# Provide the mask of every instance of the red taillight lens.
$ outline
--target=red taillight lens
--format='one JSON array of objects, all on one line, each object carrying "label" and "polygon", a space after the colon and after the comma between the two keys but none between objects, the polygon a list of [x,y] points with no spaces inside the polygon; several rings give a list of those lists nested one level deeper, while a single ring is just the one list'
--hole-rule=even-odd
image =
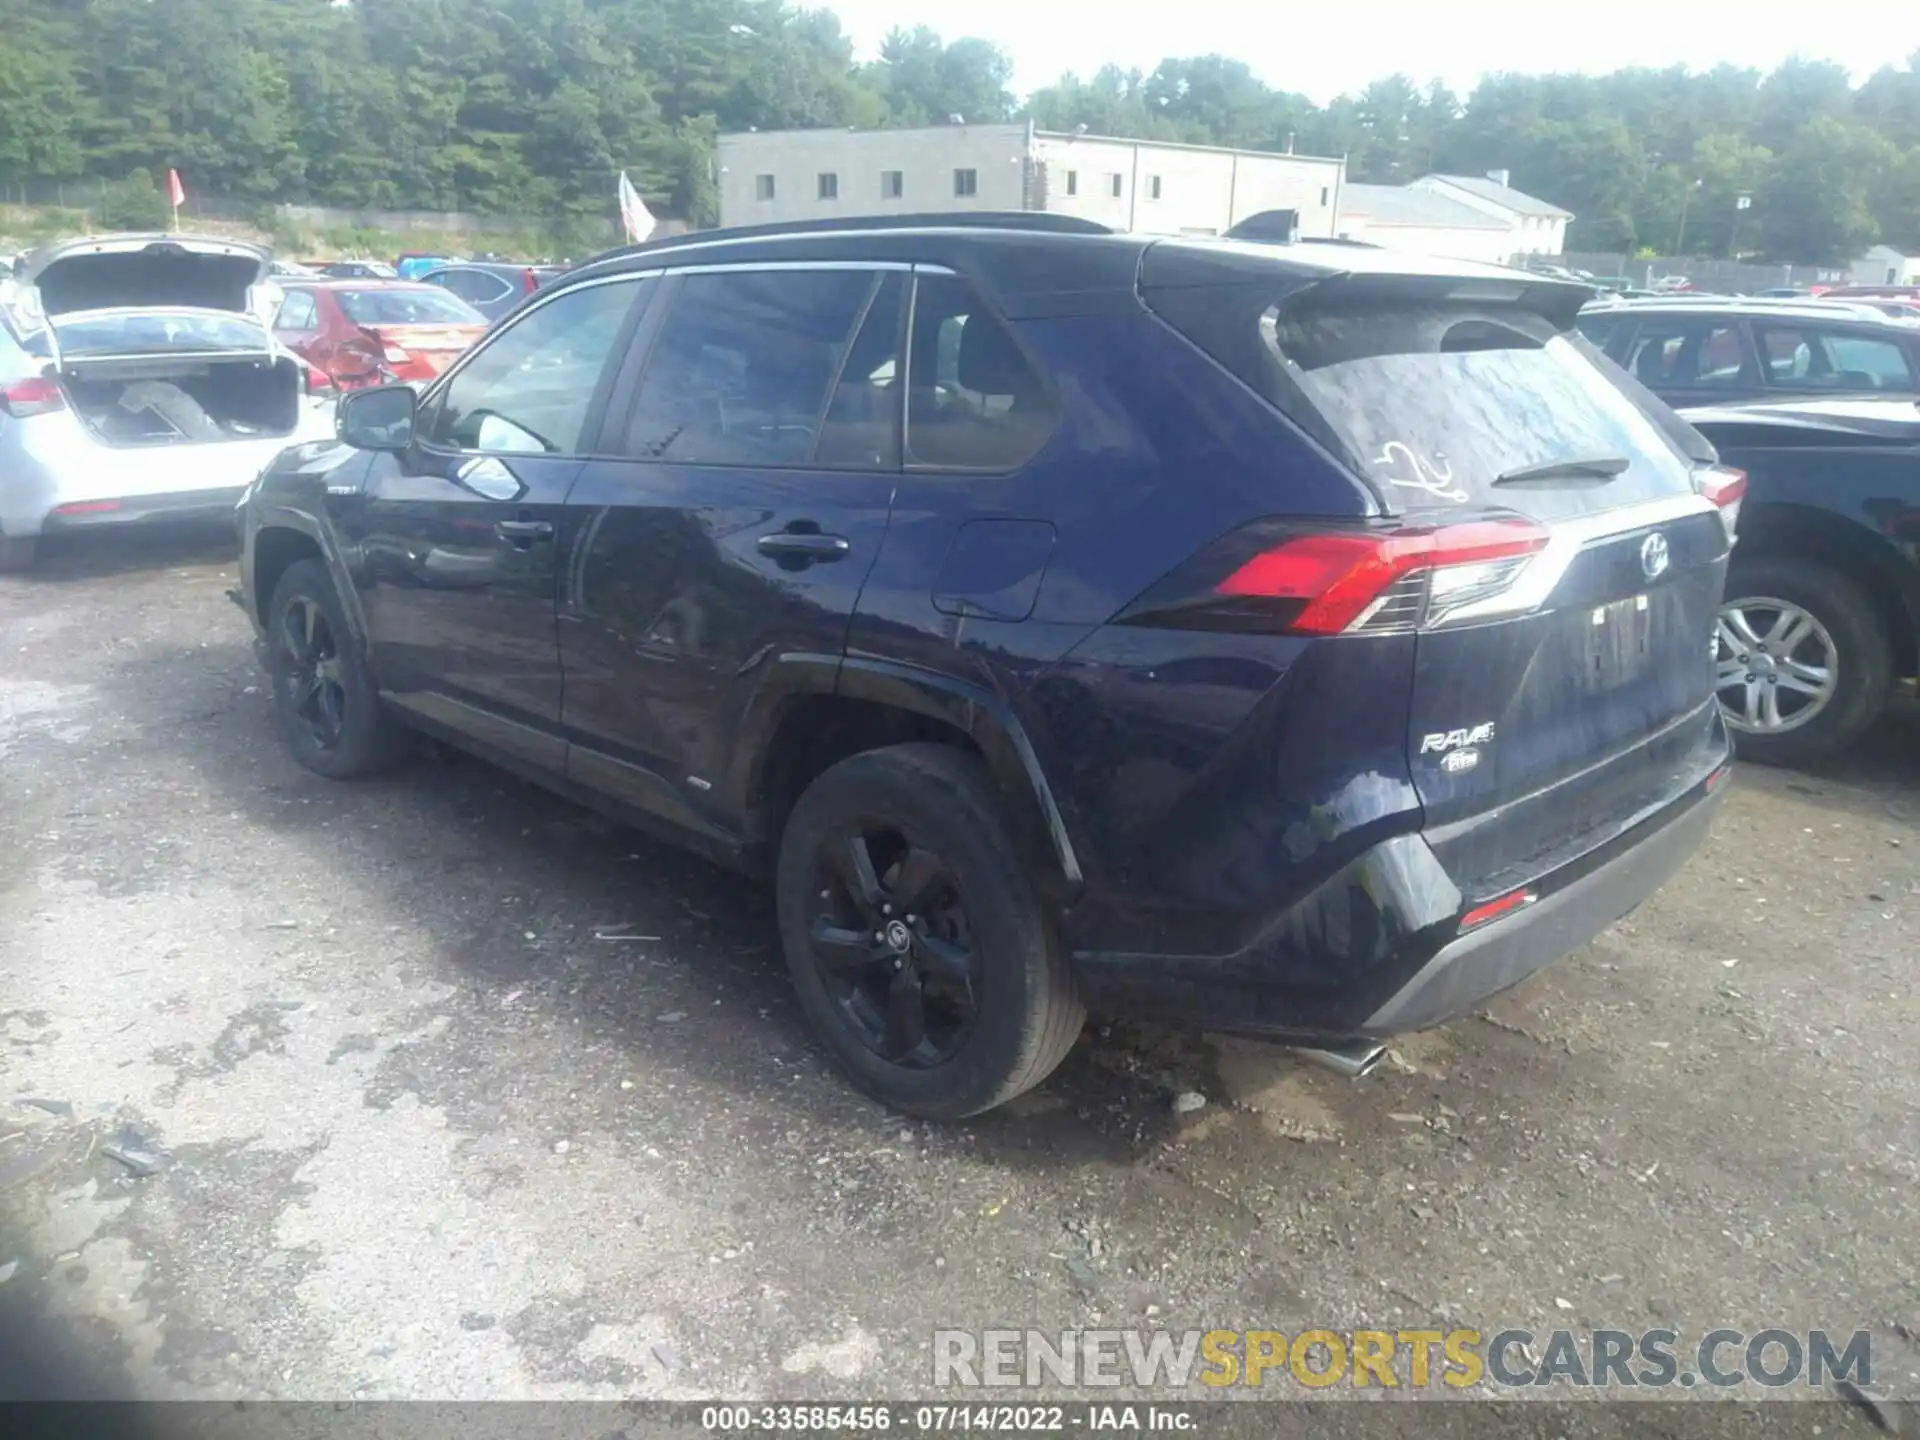
[{"label": "red taillight lens", "polygon": [[65,408],[64,396],[57,381],[43,377],[32,377],[0,385],[0,409],[17,419],[54,412]]},{"label": "red taillight lens", "polygon": [[1717,466],[1704,468],[1695,473],[1699,490],[1719,508],[1730,541],[1735,537],[1741,503],[1748,489],[1748,478],[1745,472],[1728,467]]},{"label": "red taillight lens", "polygon": [[1297,634],[1330,635],[1353,629],[1374,618],[1392,600],[1397,623],[1417,623],[1418,614],[1428,611],[1433,595],[1395,595],[1405,580],[1429,576],[1450,571],[1445,589],[1452,609],[1505,587],[1519,571],[1517,563],[1546,547],[1548,532],[1530,521],[1516,519],[1473,522],[1430,529],[1371,533],[1328,533],[1295,535],[1245,561],[1214,588],[1221,597],[1300,602],[1298,611],[1283,628]]},{"label": "red taillight lens", "polygon": [[1521,889],[1469,909],[1460,919],[1459,927],[1462,931],[1473,928],[1525,908],[1537,898],[1533,890]]}]

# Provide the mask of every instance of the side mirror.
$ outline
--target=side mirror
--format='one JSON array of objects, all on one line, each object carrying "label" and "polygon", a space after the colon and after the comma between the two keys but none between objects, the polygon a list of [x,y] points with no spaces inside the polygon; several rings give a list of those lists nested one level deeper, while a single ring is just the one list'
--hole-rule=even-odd
[{"label": "side mirror", "polygon": [[355,448],[378,451],[401,452],[411,447],[414,437],[417,394],[410,386],[391,385],[349,392],[340,400],[336,413],[336,435],[340,441]]}]

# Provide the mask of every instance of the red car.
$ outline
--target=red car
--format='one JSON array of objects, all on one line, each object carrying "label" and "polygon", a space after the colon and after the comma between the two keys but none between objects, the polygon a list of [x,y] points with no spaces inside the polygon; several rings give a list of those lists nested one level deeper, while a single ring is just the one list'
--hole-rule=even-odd
[{"label": "red car", "polygon": [[274,337],[344,390],[395,382],[428,383],[487,330],[487,319],[459,297],[429,285],[398,281],[317,280],[280,282],[285,296],[274,323]]}]

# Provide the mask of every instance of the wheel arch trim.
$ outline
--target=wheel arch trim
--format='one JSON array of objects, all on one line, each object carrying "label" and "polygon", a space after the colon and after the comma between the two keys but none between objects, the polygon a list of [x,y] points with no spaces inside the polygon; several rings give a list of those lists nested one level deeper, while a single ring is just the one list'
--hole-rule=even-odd
[{"label": "wheel arch trim", "polygon": [[981,687],[934,670],[875,658],[789,652],[776,657],[743,719],[731,787],[745,814],[761,790],[774,736],[790,703],[810,695],[830,695],[869,702],[936,719],[967,735],[978,746],[997,782],[1013,793],[1031,797],[1064,881],[1076,893],[1084,886],[1084,875],[1063,817],[1032,742],[1008,703]]},{"label": "wheel arch trim", "polygon": [[[354,644],[364,657],[368,650],[368,628],[358,588],[330,529],[306,511],[289,506],[261,506],[252,518],[248,547],[249,572],[245,586],[251,594],[258,595],[255,561],[261,536],[270,530],[288,530],[298,533],[313,543],[328,571],[351,630]],[[255,600],[256,622],[263,632],[267,623],[266,607],[271,602],[271,594]]]}]

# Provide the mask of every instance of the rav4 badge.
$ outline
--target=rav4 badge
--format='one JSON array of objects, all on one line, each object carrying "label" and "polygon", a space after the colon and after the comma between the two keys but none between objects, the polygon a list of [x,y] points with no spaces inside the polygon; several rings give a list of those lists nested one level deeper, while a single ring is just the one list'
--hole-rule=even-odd
[{"label": "rav4 badge", "polygon": [[1468,728],[1425,734],[1418,752],[1422,755],[1455,751],[1488,743],[1493,740],[1495,731],[1494,723],[1488,722]]}]

